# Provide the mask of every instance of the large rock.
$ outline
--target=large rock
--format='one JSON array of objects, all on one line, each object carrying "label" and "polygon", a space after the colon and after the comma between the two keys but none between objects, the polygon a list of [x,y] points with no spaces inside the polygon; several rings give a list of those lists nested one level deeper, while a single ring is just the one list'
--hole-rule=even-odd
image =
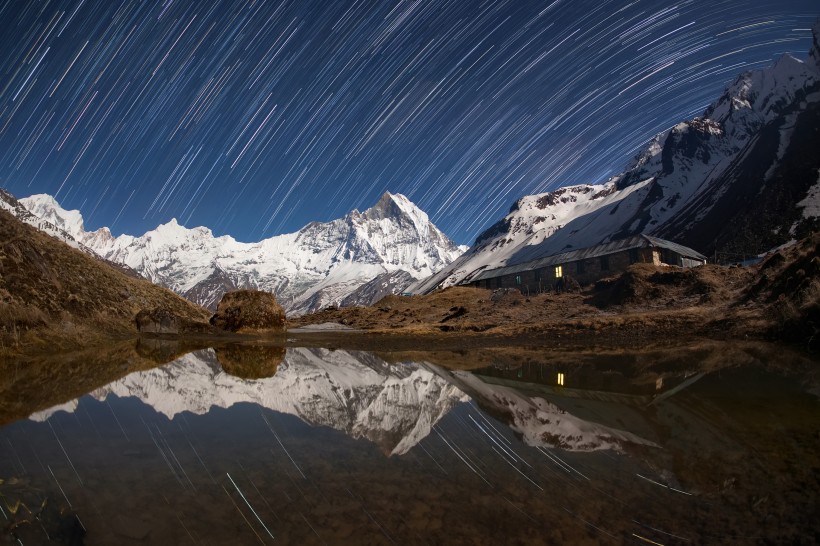
[{"label": "large rock", "polygon": [[216,312],[210,320],[210,323],[219,329],[232,332],[270,332],[285,331],[285,311],[276,301],[274,296],[270,293],[256,290],[238,290],[224,294],[219,304]]}]

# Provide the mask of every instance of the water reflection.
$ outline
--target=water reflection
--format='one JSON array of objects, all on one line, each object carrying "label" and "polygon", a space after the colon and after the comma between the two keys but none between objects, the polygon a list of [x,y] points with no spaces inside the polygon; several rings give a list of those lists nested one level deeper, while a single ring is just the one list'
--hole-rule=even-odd
[{"label": "water reflection", "polygon": [[[216,408],[228,408],[243,402],[297,417],[306,424],[333,428],[355,438],[366,438],[377,444],[387,455],[405,453],[421,439],[429,434],[432,426],[456,404],[467,399],[459,389],[421,364],[409,363],[390,365],[369,353],[296,348],[288,350],[286,359],[280,362],[275,358],[285,350],[275,347],[234,347],[229,351],[220,349],[195,351],[163,367],[134,373],[91,392],[90,397],[105,402],[112,394],[120,398],[135,397],[169,419],[184,413],[203,415]],[[58,411],[74,411],[80,402],[76,400],[31,415],[31,420],[44,421]],[[257,370],[270,370],[272,365],[276,375],[248,381],[243,377]],[[263,358],[257,367],[247,364],[254,355]],[[240,376],[233,375],[239,367]]]},{"label": "water reflection", "polygon": [[[73,543],[85,529],[87,543],[153,543],[252,544],[257,543],[350,544],[508,544],[693,542],[706,543],[810,542],[818,536],[816,492],[820,490],[820,449],[818,401],[790,355],[770,353],[756,345],[735,349],[733,358],[744,366],[719,367],[716,354],[702,348],[665,356],[526,353],[474,372],[450,371],[435,363],[453,359],[432,354],[410,361],[354,351],[294,348],[230,346],[191,352],[162,367],[136,369],[78,399],[61,403],[0,429],[0,490],[7,537],[18,536],[24,544],[41,543],[45,532],[57,543]],[[179,348],[157,345],[138,349],[141,358],[174,356]]]}]

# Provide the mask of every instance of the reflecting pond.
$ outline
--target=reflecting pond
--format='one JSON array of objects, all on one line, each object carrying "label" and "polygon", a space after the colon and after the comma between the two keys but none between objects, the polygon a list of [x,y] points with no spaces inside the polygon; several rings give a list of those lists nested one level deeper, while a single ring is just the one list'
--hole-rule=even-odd
[{"label": "reflecting pond", "polygon": [[[3,540],[11,544],[544,544],[813,543],[820,540],[817,494],[820,489],[820,413],[815,362],[777,347],[716,345],[643,353],[555,353],[539,349],[449,353],[387,354],[295,347],[229,346],[186,353],[154,346],[108,356],[110,375],[92,376],[81,363],[63,362],[65,377],[49,365],[47,383],[81,375],[87,383],[87,394],[67,400],[77,387],[58,389],[37,380],[37,374],[5,367],[0,438],[0,482]],[[158,366],[138,359],[149,353],[172,362]]]}]

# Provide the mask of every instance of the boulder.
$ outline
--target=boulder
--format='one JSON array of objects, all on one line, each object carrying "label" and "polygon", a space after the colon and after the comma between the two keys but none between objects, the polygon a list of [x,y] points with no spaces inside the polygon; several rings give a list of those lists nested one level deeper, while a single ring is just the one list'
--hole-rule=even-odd
[{"label": "boulder", "polygon": [[222,298],[215,313],[210,319],[210,323],[220,330],[241,333],[264,332],[283,332],[285,328],[285,311],[276,301],[274,296],[267,292],[245,289],[226,293]]}]

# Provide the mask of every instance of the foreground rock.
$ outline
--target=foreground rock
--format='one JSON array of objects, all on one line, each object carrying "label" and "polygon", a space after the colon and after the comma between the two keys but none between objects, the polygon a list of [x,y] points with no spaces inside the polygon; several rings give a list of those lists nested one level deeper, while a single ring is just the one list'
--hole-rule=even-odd
[{"label": "foreground rock", "polygon": [[284,310],[276,301],[275,297],[271,293],[255,290],[238,290],[224,295],[217,308],[216,312],[210,320],[210,324],[221,330],[230,332],[239,333],[284,332],[286,319]]}]

